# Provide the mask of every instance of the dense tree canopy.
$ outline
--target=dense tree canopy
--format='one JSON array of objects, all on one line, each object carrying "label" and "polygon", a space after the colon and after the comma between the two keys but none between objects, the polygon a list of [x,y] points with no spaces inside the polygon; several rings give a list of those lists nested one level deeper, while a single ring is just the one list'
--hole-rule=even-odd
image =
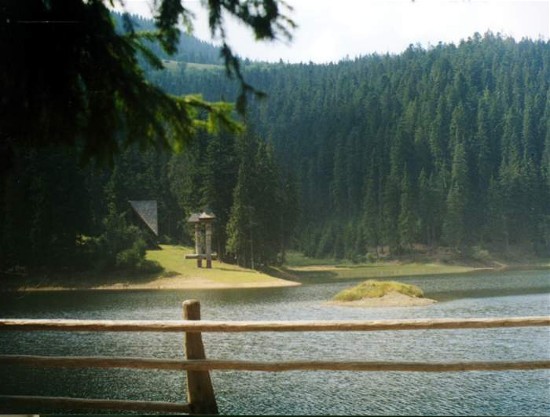
[{"label": "dense tree canopy", "polygon": [[[65,266],[120,268],[138,264],[147,237],[139,234],[123,214],[129,211],[128,199],[158,200],[160,241],[191,243],[185,220],[190,213],[209,207],[216,215],[214,247],[221,259],[256,268],[281,262],[289,246],[310,255],[359,260],[443,247],[465,255],[492,250],[508,255],[512,249],[548,257],[550,247],[550,44],[542,41],[516,41],[496,35],[476,35],[456,45],[441,44],[427,50],[412,46],[400,55],[376,55],[324,65],[244,62],[241,69],[248,83],[268,93],[268,100],[252,101],[247,113],[247,132],[198,132],[184,154],[161,153],[131,145],[114,158],[113,168],[79,167],[75,152],[56,146],[29,149],[16,146],[13,171],[5,178],[0,204],[0,267],[5,270],[18,267]],[[201,62],[183,62],[164,54],[166,70],[144,65],[143,77],[151,87],[177,96],[202,92],[206,100],[237,99],[242,89],[239,80],[227,80],[224,64],[212,59],[211,48],[195,44],[194,56]]]},{"label": "dense tree canopy", "polygon": [[[162,219],[167,235],[176,235],[173,213],[179,209],[170,191],[165,166],[159,167],[166,155],[160,154],[157,159],[152,152],[139,153],[138,149],[179,150],[202,130],[212,132],[221,124],[234,131],[240,128],[233,117],[233,106],[223,102],[207,102],[199,95],[174,95],[150,82],[143,69],[162,69],[168,57],[189,59],[207,55],[206,61],[213,62],[212,46],[205,55],[199,42],[184,36],[185,51],[179,51],[181,23],[191,30],[194,17],[180,0],[160,0],[154,2],[155,10],[154,22],[111,13],[110,8],[123,0],[6,0],[0,6],[0,45],[3,55],[0,61],[0,219],[0,268],[81,265],[128,265],[125,251],[141,238],[120,214],[126,212],[128,196],[149,195],[158,189],[161,209],[167,209]],[[213,36],[221,40],[217,63],[221,60],[229,77],[238,80],[237,110],[243,111],[248,93],[259,93],[242,78],[239,64],[226,41],[224,20],[229,14],[249,27],[257,39],[290,38],[294,23],[284,14],[291,9],[281,0],[212,0],[200,4],[208,10],[208,22]],[[114,169],[78,168],[81,163],[91,161],[110,162]],[[143,258],[143,245],[134,246],[137,258]],[[134,170],[143,169],[142,175],[134,175]]]},{"label": "dense tree canopy", "polygon": [[[300,248],[310,255],[356,258],[368,253],[401,253],[419,244],[434,248],[443,245],[463,252],[475,246],[506,251],[510,246],[523,247],[528,253],[550,254],[550,190],[549,186],[550,46],[547,41],[514,40],[489,33],[483,36],[477,34],[457,45],[440,45],[427,49],[412,46],[400,55],[376,55],[324,65],[304,64],[250,64],[243,69],[247,80],[267,92],[269,100],[252,107],[248,117],[262,136],[271,139],[283,171],[292,173],[298,182],[302,215],[299,230]],[[150,78],[179,93],[202,89],[209,100],[236,93],[236,87],[224,80],[221,73],[193,71],[188,68],[174,76],[151,73]]]},{"label": "dense tree canopy", "polygon": [[[176,52],[180,34],[178,24],[183,23],[192,28],[193,16],[180,0],[162,0],[155,3],[155,31],[136,31],[132,19],[124,17],[124,29],[117,31],[108,6],[114,6],[115,0],[5,0],[0,7],[0,47],[3,56],[0,65],[0,165],[5,168],[11,166],[14,148],[19,145],[67,144],[78,148],[85,159],[91,156],[109,160],[123,146],[134,143],[155,148],[178,149],[192,137],[200,127],[211,127],[217,123],[231,124],[230,107],[222,103],[208,103],[196,96],[178,97],[169,95],[147,81],[138,63],[139,58],[154,68],[162,68],[162,62],[149,48],[152,42],[157,42],[169,55]],[[222,53],[228,74],[236,76],[241,82],[241,95],[238,103],[242,109],[246,93],[253,90],[242,78],[239,65],[225,40],[224,17],[229,14],[249,26],[257,39],[273,39],[279,36],[289,36],[294,23],[284,15],[280,0],[214,0],[202,3],[207,8],[211,32],[222,39]]]}]

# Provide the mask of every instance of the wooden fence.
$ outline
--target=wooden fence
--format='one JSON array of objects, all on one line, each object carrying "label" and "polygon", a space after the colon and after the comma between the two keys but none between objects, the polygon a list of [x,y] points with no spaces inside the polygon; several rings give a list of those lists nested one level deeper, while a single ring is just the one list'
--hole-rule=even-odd
[{"label": "wooden fence", "polygon": [[179,403],[51,397],[0,395],[0,413],[11,412],[19,406],[54,409],[132,410],[150,412],[171,412],[195,414],[217,414],[218,410],[209,372],[213,370],[266,371],[273,372],[302,370],[354,371],[446,372],[457,371],[497,371],[550,369],[550,360],[503,362],[459,362],[447,363],[342,361],[290,361],[264,362],[229,360],[212,360],[206,359],[201,332],[312,332],[335,331],[384,331],[434,329],[478,329],[516,327],[550,326],[550,316],[468,319],[429,319],[362,321],[214,321],[200,320],[200,303],[194,299],[183,302],[183,320],[172,321],[51,320],[0,319],[0,331],[75,331],[100,332],[185,332],[185,360],[174,360],[119,357],[60,357],[17,355],[0,355],[0,365],[17,364],[38,367],[91,368],[124,368],[187,371],[187,403]]}]

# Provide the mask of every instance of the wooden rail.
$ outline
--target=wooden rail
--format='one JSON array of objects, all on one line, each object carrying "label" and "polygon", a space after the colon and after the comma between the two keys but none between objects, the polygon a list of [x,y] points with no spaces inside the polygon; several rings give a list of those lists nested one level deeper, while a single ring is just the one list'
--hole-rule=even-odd
[{"label": "wooden rail", "polygon": [[452,363],[396,362],[348,361],[287,361],[267,362],[232,360],[167,360],[161,359],[98,357],[59,357],[20,355],[0,355],[0,364],[13,364],[42,367],[85,368],[119,368],[194,371],[207,371],[211,370],[224,371],[234,370],[245,371],[279,372],[286,371],[313,371],[317,370],[336,371],[360,371],[441,372],[464,371],[497,371],[520,370],[550,369],[550,361],[492,362],[456,362]]},{"label": "wooden rail", "polygon": [[62,397],[15,396],[0,395],[0,401],[6,407],[32,407],[70,409],[118,410],[123,411],[169,412],[184,413],[192,413],[191,407],[187,404],[181,404],[165,402],[143,401],[111,400],[89,399]]},{"label": "wooden rail", "polygon": [[550,326],[550,316],[495,318],[389,320],[367,321],[232,321],[200,321],[200,303],[194,299],[183,302],[183,320],[165,321],[62,320],[44,320],[6,319],[0,320],[0,331],[73,331],[96,332],[185,332],[185,360],[173,360],[146,358],[86,357],[56,357],[25,355],[0,355],[0,365],[24,365],[36,367],[91,368],[119,368],[187,371],[187,404],[159,402],[83,399],[75,398],[0,395],[0,412],[13,411],[7,407],[17,407],[23,405],[64,409],[129,410],[140,411],[181,412],[193,414],[217,414],[218,410],[209,372],[230,370],[271,372],[323,370],[327,371],[420,372],[495,371],[550,369],[550,360],[507,362],[461,362],[447,363],[342,361],[287,361],[267,362],[206,359],[201,332],[299,332],[340,331],[383,331],[445,329],[477,329],[542,326]]},{"label": "wooden rail", "polygon": [[[114,368],[187,370],[187,404],[178,403],[143,401],[113,400],[55,397],[0,395],[0,413],[11,412],[16,408],[21,406],[68,410],[79,409],[159,412],[174,412],[194,414],[219,414],[208,370],[187,368],[173,366],[175,361],[138,358],[118,358],[54,357],[1,355],[0,364],[19,364],[35,366]],[[150,328],[142,329],[138,322],[134,321],[130,326],[120,326],[120,322],[112,321],[81,321],[88,327],[78,328],[78,320],[1,320],[0,331],[13,330],[29,331],[48,330],[75,331],[155,331]],[[187,361],[206,360],[201,333],[195,332],[185,332],[185,354]],[[190,323],[200,319],[200,304],[196,299],[183,302],[183,322]],[[54,327],[48,327],[48,323]]]},{"label": "wooden rail", "polygon": [[37,331],[78,331],[101,332],[184,332],[188,333],[209,332],[283,332],[372,331],[417,330],[438,329],[468,329],[545,326],[550,326],[550,316],[533,316],[531,317],[444,319],[377,320],[365,321],[354,320],[346,321],[217,321],[201,320],[200,322],[188,320],[159,321],[155,320],[48,320],[12,319],[0,319],[0,331],[12,330]]}]

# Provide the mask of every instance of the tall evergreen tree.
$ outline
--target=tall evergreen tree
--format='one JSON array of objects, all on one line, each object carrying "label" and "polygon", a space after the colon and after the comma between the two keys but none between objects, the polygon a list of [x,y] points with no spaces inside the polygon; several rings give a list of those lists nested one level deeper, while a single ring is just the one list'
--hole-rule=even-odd
[{"label": "tall evergreen tree", "polygon": [[455,147],[452,168],[451,183],[446,203],[446,211],[444,225],[444,238],[448,243],[456,248],[460,248],[466,243],[467,239],[466,221],[465,217],[468,198],[467,194],[468,180],[468,169],[464,147],[463,143],[457,143]]},{"label": "tall evergreen tree", "polygon": [[400,193],[401,191],[400,200],[400,211],[398,221],[400,240],[400,245],[404,248],[411,250],[412,248],[412,244],[417,241],[417,220],[415,206],[415,197],[411,181],[408,174],[407,169],[405,169],[401,182]]},{"label": "tall evergreen tree", "polygon": [[227,230],[227,250],[235,256],[236,262],[240,265],[255,268],[271,265],[280,262],[282,249],[283,213],[283,200],[278,169],[275,163],[273,152],[268,144],[249,133],[240,137],[238,147],[239,168]]}]

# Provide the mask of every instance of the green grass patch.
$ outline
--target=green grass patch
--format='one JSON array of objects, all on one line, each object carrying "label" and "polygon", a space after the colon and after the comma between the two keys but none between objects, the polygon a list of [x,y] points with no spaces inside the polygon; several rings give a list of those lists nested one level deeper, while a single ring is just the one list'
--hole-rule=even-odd
[{"label": "green grass patch", "polygon": [[352,264],[306,263],[295,262],[292,266],[288,265],[285,269],[287,273],[299,279],[310,281],[315,281],[316,278],[342,279],[404,277],[424,275],[441,275],[466,273],[475,271],[477,268],[469,266],[440,264],[434,263],[413,263],[381,262],[373,264]]},{"label": "green grass patch", "polygon": [[[190,279],[197,278],[201,278],[216,282],[229,284],[234,283],[252,283],[274,281],[274,278],[258,271],[243,268],[237,265],[222,263],[214,260],[212,269],[198,268],[196,259],[185,259],[185,255],[194,253],[194,249],[189,247],[170,245],[160,245],[161,250],[147,250],[146,259],[158,262],[166,271],[162,274],[169,277],[178,276]],[[203,266],[205,265],[205,261],[203,261]]]},{"label": "green grass patch", "polygon": [[186,63],[186,68],[191,70],[204,71],[206,70],[211,71],[220,71],[224,70],[224,66],[222,65],[211,64],[191,63]]},{"label": "green grass patch", "polygon": [[471,272],[477,268],[467,265],[455,265],[432,262],[428,263],[416,262],[395,262],[397,261],[386,262],[382,261],[373,263],[353,263],[348,260],[342,260],[311,258],[305,256],[298,252],[290,251],[287,253],[285,266],[289,272],[299,275],[303,273],[313,274],[315,272],[324,273],[334,278],[374,278],[393,277],[413,275],[431,275],[462,273]]},{"label": "green grass patch", "polygon": [[391,277],[421,275],[427,275],[450,274],[471,272],[476,269],[472,267],[456,265],[409,263],[405,264],[389,263],[378,263],[376,264],[356,265],[346,268],[345,266],[339,267],[334,270],[338,278],[362,278]]},{"label": "green grass patch", "polygon": [[418,287],[414,285],[400,283],[395,281],[380,281],[368,280],[354,287],[342,291],[335,295],[333,299],[337,301],[355,301],[367,298],[379,298],[392,292],[400,293],[412,297],[422,298],[424,295],[422,290]]},{"label": "green grass patch", "polygon": [[332,265],[336,263],[343,265],[347,265],[349,263],[345,261],[338,261],[338,262],[333,259],[319,258],[313,258],[307,257],[300,252],[292,251],[288,251],[286,254],[286,259],[285,266],[290,268],[297,267],[315,266]]},{"label": "green grass patch", "polygon": [[221,65],[210,64],[190,63],[186,63],[181,61],[169,60],[162,60],[164,67],[167,71],[174,72],[178,71],[185,66],[186,70],[199,72],[206,71],[221,71],[225,68]]}]

